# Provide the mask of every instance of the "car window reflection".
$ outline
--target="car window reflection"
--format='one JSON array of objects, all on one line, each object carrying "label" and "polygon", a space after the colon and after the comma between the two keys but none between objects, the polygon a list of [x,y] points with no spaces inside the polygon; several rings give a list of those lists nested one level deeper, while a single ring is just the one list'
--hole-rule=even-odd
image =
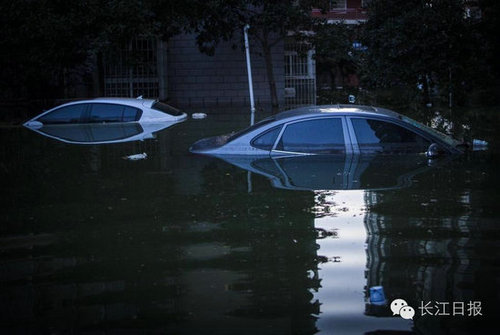
[{"label": "car window reflection", "polygon": [[29,128],[42,135],[62,142],[74,144],[100,144],[126,142],[143,140],[153,138],[156,133],[183,121],[176,122],[163,122],[157,123],[147,122],[113,123],[105,124],[99,123],[77,124],[53,125],[44,125],[39,128]]},{"label": "car window reflection", "polygon": [[[400,188],[410,186],[414,176],[431,169],[425,156],[412,154],[399,156],[394,159],[388,160],[386,155],[324,155],[253,158],[249,157],[236,156],[220,157],[225,161],[244,169],[267,177],[274,187],[292,190],[343,190],[362,189],[367,190]],[[447,161],[443,158],[442,162]]]}]

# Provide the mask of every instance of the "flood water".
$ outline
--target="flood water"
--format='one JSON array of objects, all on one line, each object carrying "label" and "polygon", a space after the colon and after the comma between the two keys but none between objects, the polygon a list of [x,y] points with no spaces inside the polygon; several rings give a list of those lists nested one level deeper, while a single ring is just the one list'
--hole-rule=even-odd
[{"label": "flood water", "polygon": [[[189,154],[188,147],[198,139],[243,128],[248,122],[247,118],[225,113],[202,120],[191,119],[160,131],[154,139],[121,143],[77,145],[58,141],[22,127],[0,128],[0,179],[3,194],[0,209],[0,328],[4,334],[43,333],[138,334],[484,334],[500,312],[500,228],[498,154],[495,146],[489,151],[430,164],[424,159],[391,165],[387,158],[336,162],[252,162],[268,174],[252,172],[218,159]],[[390,302],[401,298],[416,311],[413,320],[392,314]],[[370,297],[370,287],[382,286],[387,305],[374,304],[375,296]],[[131,155],[146,153],[145,159],[126,159]]]}]

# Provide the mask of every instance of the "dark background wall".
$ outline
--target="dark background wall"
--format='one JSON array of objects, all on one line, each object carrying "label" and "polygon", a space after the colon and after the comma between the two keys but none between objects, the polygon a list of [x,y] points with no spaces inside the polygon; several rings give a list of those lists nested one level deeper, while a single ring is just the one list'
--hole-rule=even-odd
[{"label": "dark background wall", "polygon": [[[178,35],[170,40],[168,44],[168,93],[169,99],[175,106],[184,107],[211,106],[216,105],[233,106],[249,105],[249,98],[248,82],[245,52],[241,42],[237,41],[222,42],[217,48],[213,57],[199,52],[195,37],[191,35]],[[250,41],[254,94],[256,105],[265,107],[270,104],[269,84],[267,78],[264,60],[255,41]],[[273,66],[280,105],[284,102],[284,47],[282,42],[273,48]]]}]

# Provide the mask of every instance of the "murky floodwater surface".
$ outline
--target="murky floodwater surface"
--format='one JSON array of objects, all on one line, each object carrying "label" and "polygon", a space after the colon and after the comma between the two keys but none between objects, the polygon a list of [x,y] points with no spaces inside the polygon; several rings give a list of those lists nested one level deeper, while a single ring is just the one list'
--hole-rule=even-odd
[{"label": "murky floodwater surface", "polygon": [[[376,331],[401,331],[396,334],[473,334],[486,327],[498,315],[500,267],[499,184],[497,154],[487,153],[429,163],[422,157],[394,158],[366,157],[265,160],[233,162],[189,154],[189,145],[203,137],[243,128],[247,121],[231,114],[176,124],[158,132],[155,139],[110,144],[68,144],[21,127],[0,129],[2,143],[0,169],[2,189],[0,251],[0,318],[2,333],[101,333],[232,334],[383,334]],[[103,129],[76,130],[79,141],[103,140]],[[390,303],[401,298],[415,313],[392,314]],[[112,137],[116,140],[140,133],[140,129],[114,128]],[[51,130],[52,137],[61,135],[59,130]],[[375,303],[385,297],[386,305]]]}]

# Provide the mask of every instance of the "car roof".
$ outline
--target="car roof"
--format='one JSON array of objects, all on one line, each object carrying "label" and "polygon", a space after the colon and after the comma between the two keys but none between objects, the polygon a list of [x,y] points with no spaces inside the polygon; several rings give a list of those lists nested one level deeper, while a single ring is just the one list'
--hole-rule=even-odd
[{"label": "car roof", "polygon": [[383,116],[395,118],[401,118],[401,115],[397,113],[390,110],[375,107],[371,106],[357,105],[352,105],[339,104],[335,105],[327,105],[313,106],[303,107],[287,111],[282,112],[275,115],[275,120],[281,120],[293,117],[304,116],[308,116],[322,114],[340,114],[344,115],[349,114],[354,114],[359,115],[361,114],[379,116]]},{"label": "car roof", "polygon": [[[133,106],[138,108],[145,107],[150,107],[157,101],[151,99],[133,98],[111,97],[101,97],[99,98],[89,99],[76,101],[65,104],[66,105],[86,103],[105,103],[124,104],[129,106]],[[56,107],[58,108],[61,107],[62,105]]]}]

